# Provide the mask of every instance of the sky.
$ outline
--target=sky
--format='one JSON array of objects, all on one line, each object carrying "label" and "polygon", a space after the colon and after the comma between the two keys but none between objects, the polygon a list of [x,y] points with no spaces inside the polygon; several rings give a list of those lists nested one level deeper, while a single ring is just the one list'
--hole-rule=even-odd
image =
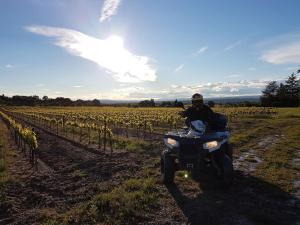
[{"label": "sky", "polygon": [[300,0],[272,0],[268,1],[254,0],[249,1],[235,0],[220,1],[212,0],[53,0],[0,0],[0,94],[11,95],[33,95],[55,97],[61,96],[73,99],[107,99],[122,100],[186,98],[197,92],[203,94],[204,98],[214,97],[259,95],[268,81],[275,80],[280,81],[285,79],[300,66]]}]

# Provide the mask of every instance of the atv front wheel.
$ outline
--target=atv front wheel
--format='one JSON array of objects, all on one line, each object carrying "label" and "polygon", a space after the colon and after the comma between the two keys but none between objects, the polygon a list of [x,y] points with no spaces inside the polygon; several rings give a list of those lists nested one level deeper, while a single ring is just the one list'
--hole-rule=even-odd
[{"label": "atv front wheel", "polygon": [[226,154],[224,154],[223,161],[223,166],[222,170],[221,179],[223,186],[228,187],[232,184],[233,176],[234,172],[233,169],[233,165],[232,161],[228,155]]},{"label": "atv front wheel", "polygon": [[194,166],[193,170],[191,172],[192,177],[195,181],[199,181],[200,177],[200,168],[199,163],[195,163]]},{"label": "atv front wheel", "polygon": [[175,170],[175,163],[174,158],[173,158],[167,154],[163,154],[161,161],[161,170],[163,182],[166,184],[169,184],[174,182]]},{"label": "atv front wheel", "polygon": [[217,172],[218,177],[224,187],[228,187],[231,185],[233,178],[234,171],[233,170],[233,165],[232,161],[228,155],[222,152],[219,152],[214,155],[214,160],[218,167]]}]

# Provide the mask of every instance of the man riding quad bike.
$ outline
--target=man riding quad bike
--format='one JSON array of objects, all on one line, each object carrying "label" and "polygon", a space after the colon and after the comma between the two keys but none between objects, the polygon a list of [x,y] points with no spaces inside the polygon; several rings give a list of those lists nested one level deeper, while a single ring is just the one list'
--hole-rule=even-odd
[{"label": "man riding quad bike", "polygon": [[187,119],[185,120],[187,127],[176,131],[171,131],[165,134],[164,141],[166,148],[162,153],[161,160],[161,171],[164,183],[173,183],[175,172],[179,170],[185,170],[189,172],[196,181],[202,173],[209,168],[213,168],[219,180],[226,186],[230,185],[233,177],[232,150],[228,142],[230,134],[227,125],[227,118],[221,114],[215,113],[207,106],[203,104],[203,96],[197,93],[192,96],[192,106],[179,114]]}]

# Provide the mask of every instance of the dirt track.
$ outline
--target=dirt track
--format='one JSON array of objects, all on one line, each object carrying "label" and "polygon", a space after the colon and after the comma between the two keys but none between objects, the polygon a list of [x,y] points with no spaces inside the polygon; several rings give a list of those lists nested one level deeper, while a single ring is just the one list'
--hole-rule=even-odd
[{"label": "dirt track", "polygon": [[8,200],[5,204],[6,210],[0,217],[6,219],[3,224],[38,224],[46,218],[52,218],[61,213],[66,212],[77,204],[88,200],[97,193],[110,190],[126,179],[142,176],[140,172],[143,167],[153,168],[153,178],[157,180],[160,197],[159,202],[159,207],[149,214],[147,224],[201,224],[205,225],[236,224],[244,225],[261,224],[285,224],[289,225],[296,224],[299,207],[294,197],[284,192],[279,188],[263,181],[251,175],[247,168],[249,167],[251,162],[245,162],[244,166],[236,170],[235,180],[231,189],[224,191],[213,182],[203,180],[199,183],[179,177],[176,178],[176,185],[165,187],[160,181],[159,164],[156,164],[158,156],[153,156],[129,153],[115,153],[111,158],[102,152],[92,153],[74,145],[67,141],[60,139],[37,128],[38,137],[40,145],[38,171],[34,171],[25,159],[22,153],[17,150],[14,159],[14,163],[9,166],[9,172],[17,177],[21,181],[7,188]]}]

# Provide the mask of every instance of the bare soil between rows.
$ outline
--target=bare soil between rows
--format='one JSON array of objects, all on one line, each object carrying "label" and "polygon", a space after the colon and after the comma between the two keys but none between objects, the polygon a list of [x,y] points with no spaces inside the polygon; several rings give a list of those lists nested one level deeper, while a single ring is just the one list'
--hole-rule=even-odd
[{"label": "bare soil between rows", "polygon": [[6,189],[6,202],[1,203],[0,218],[0,224],[41,224],[48,219],[53,218],[92,198],[96,193],[108,191],[119,185],[125,180],[131,178],[143,178],[142,168],[150,168],[153,172],[149,175],[156,180],[159,193],[158,207],[153,209],[149,214],[146,221],[141,220],[139,224],[201,224],[205,225],[238,224],[242,225],[263,224],[282,224],[290,225],[297,224],[299,208],[294,197],[283,191],[278,187],[267,183],[251,175],[246,167],[237,168],[233,185],[230,189],[225,190],[220,187],[208,176],[197,182],[177,176],[174,185],[166,186],[161,183],[159,169],[159,155],[155,156],[144,153],[115,152],[112,156],[101,151],[95,152],[88,151],[54,135],[50,134],[36,127],[40,144],[38,156],[38,171],[31,167],[23,153],[19,151],[10,138],[14,153],[13,164],[8,165],[8,170],[11,175],[17,178],[19,182],[9,184]]},{"label": "bare soil between rows", "polygon": [[[65,212],[78,203],[86,201],[100,191],[107,191],[118,185],[124,180],[135,176],[136,172],[142,164],[142,160],[137,158],[131,153],[115,153],[111,156],[103,152],[93,153],[76,146],[69,142],[47,133],[37,128],[39,146],[37,170],[30,165],[23,152],[19,150],[15,150],[15,156],[12,163],[8,169],[9,173],[18,178],[20,181],[19,185],[8,186],[6,194],[8,201],[6,204],[7,209],[0,211],[5,211],[7,215],[0,215],[13,224],[27,224],[38,223],[43,219],[38,216],[47,213],[53,214]],[[14,145],[10,137],[13,150],[18,148]]]}]

